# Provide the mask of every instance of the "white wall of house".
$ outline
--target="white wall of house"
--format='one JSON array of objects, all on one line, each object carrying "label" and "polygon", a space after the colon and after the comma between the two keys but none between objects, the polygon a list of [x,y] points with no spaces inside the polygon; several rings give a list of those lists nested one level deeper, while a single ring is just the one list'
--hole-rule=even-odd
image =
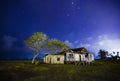
[{"label": "white wall of house", "polygon": [[81,54],[75,53],[75,57],[74,60],[77,61],[85,61],[85,54]]},{"label": "white wall of house", "polygon": [[87,62],[91,62],[94,61],[94,55],[91,53],[89,53],[87,58],[85,58]]},{"label": "white wall of house", "polygon": [[74,56],[75,61],[80,61],[80,55],[76,53],[75,54],[75,58]]},{"label": "white wall of house", "polygon": [[85,58],[85,54],[80,54],[81,56],[81,61],[85,61],[86,59]]},{"label": "white wall of house", "polygon": [[[86,58],[85,55],[85,54],[74,53],[68,52],[66,54],[66,61],[90,61],[90,62],[94,60],[94,55],[91,53],[90,52]],[[72,53],[73,58],[70,58],[69,55],[71,55]]]},{"label": "white wall of house", "polygon": [[44,63],[57,64],[64,64],[64,55],[48,55],[44,57]]},{"label": "white wall of house", "polygon": [[46,55],[44,58],[44,63],[50,63],[51,59],[51,55]]},{"label": "white wall of house", "polygon": [[74,53],[68,52],[66,54],[66,61],[74,61]]},{"label": "white wall of house", "polygon": [[56,64],[54,63],[59,64],[64,64],[64,55],[54,55],[51,60],[51,64]]}]

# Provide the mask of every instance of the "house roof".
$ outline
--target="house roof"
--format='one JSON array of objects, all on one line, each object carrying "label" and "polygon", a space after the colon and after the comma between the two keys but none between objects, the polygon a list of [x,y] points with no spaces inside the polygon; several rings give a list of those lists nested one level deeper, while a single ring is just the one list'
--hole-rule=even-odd
[{"label": "house roof", "polygon": [[[52,55],[62,55],[66,52],[71,52],[83,54],[89,53],[85,47],[81,47],[81,48],[70,49],[65,51],[63,51],[59,53],[55,54],[51,54]],[[49,55],[49,54],[44,55],[46,56]]]},{"label": "house roof", "polygon": [[60,52],[60,54],[62,54],[66,52],[71,52],[84,54],[87,53],[89,53],[86,48],[82,47],[80,48],[71,49],[64,51]]},{"label": "house roof", "polygon": [[71,49],[73,51],[79,53],[88,53],[87,49],[83,47],[79,48]]}]

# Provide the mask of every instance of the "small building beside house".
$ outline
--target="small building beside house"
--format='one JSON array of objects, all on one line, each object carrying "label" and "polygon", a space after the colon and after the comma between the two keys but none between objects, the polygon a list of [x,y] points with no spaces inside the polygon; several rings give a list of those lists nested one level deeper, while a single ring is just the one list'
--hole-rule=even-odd
[{"label": "small building beside house", "polygon": [[93,53],[88,52],[86,48],[82,47],[83,48],[70,49],[62,52],[58,54],[49,54],[45,55],[44,59],[44,63],[57,64],[73,63],[77,64],[80,63],[90,63],[94,61],[94,57]]}]

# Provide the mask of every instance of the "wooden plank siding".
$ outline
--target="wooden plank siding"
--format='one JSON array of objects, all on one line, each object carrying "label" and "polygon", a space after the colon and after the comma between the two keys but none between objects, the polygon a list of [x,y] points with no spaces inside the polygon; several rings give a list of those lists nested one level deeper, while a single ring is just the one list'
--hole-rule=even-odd
[{"label": "wooden plank siding", "polygon": [[44,61],[45,63],[56,64],[64,64],[64,55],[54,55],[50,54],[44,57]]}]

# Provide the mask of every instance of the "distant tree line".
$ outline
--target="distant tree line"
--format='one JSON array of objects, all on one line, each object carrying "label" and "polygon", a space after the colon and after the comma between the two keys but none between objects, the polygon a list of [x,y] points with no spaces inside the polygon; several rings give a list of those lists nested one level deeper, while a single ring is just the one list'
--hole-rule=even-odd
[{"label": "distant tree line", "polygon": [[109,56],[110,56],[111,59],[118,59],[119,57],[119,52],[117,52],[117,55],[112,55],[116,53],[114,51],[113,54],[109,54],[108,51],[104,50],[105,49],[100,49],[98,53],[98,56],[102,59],[106,59],[108,55]]}]

